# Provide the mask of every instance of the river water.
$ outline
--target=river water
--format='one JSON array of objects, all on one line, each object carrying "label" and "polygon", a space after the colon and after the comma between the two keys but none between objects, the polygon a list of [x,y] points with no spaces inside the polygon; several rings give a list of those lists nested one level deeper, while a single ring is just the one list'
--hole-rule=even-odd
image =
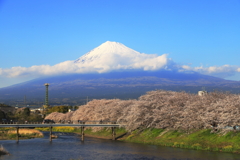
[{"label": "river water", "polygon": [[81,142],[80,138],[78,135],[71,133],[54,133],[59,136],[51,142],[49,142],[48,135],[50,133],[44,133],[44,138],[29,139],[25,140],[20,140],[18,145],[15,140],[1,140],[0,143],[6,150],[10,152],[10,155],[1,156],[0,160],[240,160],[240,155],[228,153],[224,153],[204,151],[191,150],[175,148],[150,145],[139,144],[117,141],[85,137],[85,141]]}]

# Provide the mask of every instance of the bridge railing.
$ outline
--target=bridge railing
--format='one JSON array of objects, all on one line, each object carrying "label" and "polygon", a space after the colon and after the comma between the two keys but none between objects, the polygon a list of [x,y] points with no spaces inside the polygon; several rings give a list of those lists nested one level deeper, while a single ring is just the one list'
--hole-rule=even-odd
[{"label": "bridge railing", "polygon": [[16,122],[0,122],[0,124],[42,124],[42,122],[38,121],[40,122],[26,122],[22,123]]},{"label": "bridge railing", "polygon": [[[104,121],[100,120],[86,121],[76,120],[74,121],[63,121],[53,122],[56,124],[84,124],[82,123],[87,124],[116,124],[117,122],[115,121]],[[0,124],[45,124],[43,123],[45,122],[40,121],[42,122],[38,121],[27,121],[23,123],[18,123],[20,122],[11,121],[13,122],[0,122]],[[45,123],[46,124],[51,124],[51,122],[49,123]],[[117,124],[121,124],[121,122],[118,122],[119,123]]]},{"label": "bridge railing", "polygon": [[[74,124],[73,125],[74,121],[73,122],[69,124],[55,123],[45,123],[45,124],[37,122],[30,122],[22,124],[14,123],[16,124],[10,123],[12,124],[1,124],[0,126],[1,128],[12,127],[16,128],[17,138],[17,144],[19,141],[19,128],[23,128],[38,127],[49,127],[49,137],[50,143],[52,140],[52,128],[55,127],[69,126],[76,127],[80,127],[81,131],[82,142],[83,140],[84,142],[84,129],[87,127],[110,127],[112,131],[112,140],[116,140],[116,134],[115,130],[117,127],[121,127],[123,125],[117,124],[115,123],[117,122],[109,121],[103,121],[99,120],[101,121],[76,121],[78,122]],[[50,122],[52,121],[47,121]],[[106,124],[109,123],[111,124]]]}]

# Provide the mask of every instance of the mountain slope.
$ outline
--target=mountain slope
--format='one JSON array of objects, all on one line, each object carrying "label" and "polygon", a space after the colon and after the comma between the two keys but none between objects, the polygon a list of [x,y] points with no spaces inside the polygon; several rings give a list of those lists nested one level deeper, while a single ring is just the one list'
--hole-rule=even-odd
[{"label": "mountain slope", "polygon": [[226,90],[235,93],[239,92],[240,82],[229,81],[214,77],[202,75],[197,73],[186,74],[170,71],[157,71],[153,72],[143,71],[136,71],[134,72],[113,72],[98,74],[75,74],[59,76],[48,77],[34,80],[20,84],[0,89],[0,103],[6,102],[10,104],[14,101],[18,100],[18,104],[23,102],[24,95],[26,95],[28,100],[35,103],[44,102],[45,94],[45,88],[44,83],[50,83],[49,90],[49,97],[50,104],[81,104],[86,102],[86,96],[90,99],[107,98],[113,98],[128,99],[137,98],[142,95],[151,90],[160,89],[178,91],[184,91],[196,93],[204,86],[208,91],[219,90]]}]

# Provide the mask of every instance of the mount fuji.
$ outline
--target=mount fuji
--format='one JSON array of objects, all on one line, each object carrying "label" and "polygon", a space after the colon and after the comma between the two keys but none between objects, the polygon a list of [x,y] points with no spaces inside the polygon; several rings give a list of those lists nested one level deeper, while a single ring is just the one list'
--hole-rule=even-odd
[{"label": "mount fuji", "polygon": [[88,63],[95,60],[99,60],[104,59],[108,57],[117,56],[124,57],[129,57],[134,58],[132,57],[140,55],[140,53],[130,48],[129,48],[122,44],[117,42],[113,42],[107,41],[96,48],[87,53],[76,60],[75,63]]},{"label": "mount fuji", "polygon": [[80,70],[78,71],[83,72],[92,72],[103,73],[111,71],[122,70],[140,70],[151,71],[158,70],[167,66],[170,61],[167,57],[167,53],[160,56],[159,56],[155,54],[148,55],[150,54],[141,53],[129,48],[122,44],[117,42],[113,42],[107,41],[98,47],[94,49],[77,59],[74,63],[79,66]]},{"label": "mount fuji", "polygon": [[[235,93],[239,91],[240,82],[226,80],[210,76],[200,74],[196,72],[186,72],[181,70],[172,60],[168,58],[166,54],[161,55],[140,53],[120,43],[107,41],[74,61],[68,62],[70,65],[62,67],[57,66],[56,68],[61,69],[61,74],[40,78],[0,89],[0,103],[15,104],[21,104],[24,100],[24,95],[26,95],[29,103],[34,104],[41,102],[44,102],[45,94],[45,90],[44,83],[50,83],[49,90],[49,100],[50,104],[69,104],[73,105],[85,103],[86,96],[88,99],[99,98],[118,98],[123,99],[136,98],[150,90],[161,89],[180,91],[184,91],[196,93],[204,86],[208,91],[217,90],[226,90]],[[67,70],[72,72],[64,72]]]}]

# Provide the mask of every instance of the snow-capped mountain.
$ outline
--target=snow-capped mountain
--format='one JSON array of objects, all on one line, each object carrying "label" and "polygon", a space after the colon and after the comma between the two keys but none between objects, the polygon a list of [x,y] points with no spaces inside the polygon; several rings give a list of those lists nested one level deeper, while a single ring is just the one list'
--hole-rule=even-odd
[{"label": "snow-capped mountain", "polygon": [[103,73],[111,71],[122,70],[131,70],[135,69],[140,70],[145,70],[145,71],[149,70],[153,71],[154,70],[158,70],[164,68],[168,65],[169,59],[167,58],[167,54],[160,55],[160,56],[156,54],[147,54],[138,52],[130,48],[129,48],[122,44],[117,42],[113,42],[107,41],[91,51],[80,57],[80,58],[75,61],[75,64],[82,68],[84,72],[85,73],[94,72]]},{"label": "snow-capped mountain", "polygon": [[141,55],[141,53],[134,50],[128,47],[127,47],[121,43],[117,42],[106,41],[106,42],[95,48],[89,52],[79,58],[74,62],[77,63],[88,63],[95,60],[100,60],[100,59],[114,56],[127,57],[133,57]]}]

